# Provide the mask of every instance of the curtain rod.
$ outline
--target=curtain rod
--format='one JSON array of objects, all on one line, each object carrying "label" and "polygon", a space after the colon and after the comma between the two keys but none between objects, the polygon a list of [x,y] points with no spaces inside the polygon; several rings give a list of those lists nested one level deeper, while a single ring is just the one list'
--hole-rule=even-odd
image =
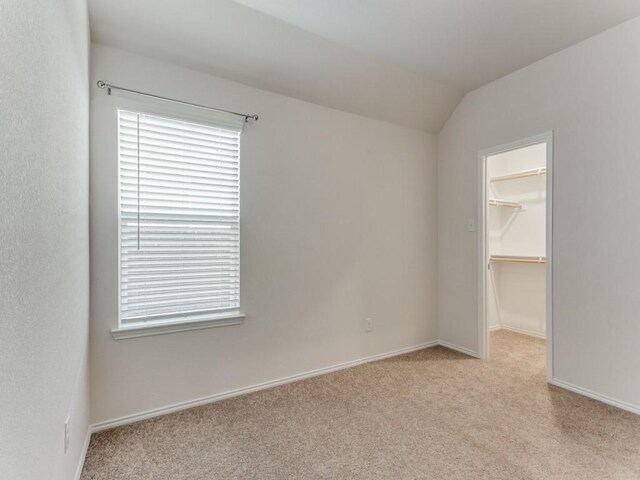
[{"label": "curtain rod", "polygon": [[191,106],[206,109],[217,111],[239,116],[244,117],[246,123],[250,119],[256,121],[260,118],[257,114],[252,115],[240,113],[222,109],[202,105],[178,100],[133,90],[109,84],[101,80],[99,80],[96,85],[101,89],[107,88],[108,95],[111,95],[111,89],[119,90],[139,95],[155,98],[177,103]]}]

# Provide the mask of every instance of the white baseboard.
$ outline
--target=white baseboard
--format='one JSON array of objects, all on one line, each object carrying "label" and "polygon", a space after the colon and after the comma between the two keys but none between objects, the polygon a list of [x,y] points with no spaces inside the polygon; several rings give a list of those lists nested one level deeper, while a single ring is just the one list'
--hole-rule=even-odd
[{"label": "white baseboard", "polygon": [[[155,417],[195,407],[212,403],[229,398],[266,389],[333,372],[431,347],[438,345],[457,351],[475,358],[480,358],[478,353],[463,347],[444,341],[432,341],[396,350],[305,372],[213,395],[150,410],[106,421],[92,425],[85,439],[74,480],[79,480],[81,475],[90,439],[91,433],[97,432]],[[640,407],[614,399],[560,380],[553,378],[550,384],[640,415]],[[505,328],[501,326],[491,328],[494,329]]]},{"label": "white baseboard", "polygon": [[479,353],[457,345],[448,342],[442,341],[438,341],[438,344],[449,349],[454,350],[459,352],[476,358],[480,358],[480,357]]},{"label": "white baseboard", "polygon": [[150,410],[98,423],[91,426],[91,432],[97,432],[155,417],[187,409],[212,403],[229,398],[294,382],[308,378],[333,372],[375,361],[435,346],[440,343],[436,340],[367,357],[309,371],[229,391]]},{"label": "white baseboard", "polygon": [[80,480],[88,449],[92,430],[91,426],[87,431],[78,462],[78,463],[74,477],[74,480]]},{"label": "white baseboard", "polygon": [[549,383],[553,385],[582,395],[587,397],[621,409],[637,414],[640,414],[640,406],[633,405],[598,393],[572,384],[555,378],[553,378]]},{"label": "white baseboard", "polygon": [[546,335],[541,333],[515,327],[508,326],[504,325],[498,325],[490,327],[489,331],[505,330],[530,336],[542,339],[546,339]]}]

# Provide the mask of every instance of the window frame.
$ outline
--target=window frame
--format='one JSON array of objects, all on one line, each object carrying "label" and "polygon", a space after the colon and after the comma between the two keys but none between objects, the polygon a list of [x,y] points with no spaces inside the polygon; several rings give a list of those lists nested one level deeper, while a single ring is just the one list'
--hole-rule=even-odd
[{"label": "window frame", "polygon": [[[117,92],[113,120],[115,124],[115,152],[116,156],[117,248],[117,327],[110,331],[115,340],[196,330],[209,328],[242,324],[246,316],[242,311],[242,287],[241,283],[242,247],[241,179],[240,168],[242,133],[241,121],[226,114],[203,108],[155,98],[144,98],[124,92]],[[138,322],[123,322],[121,306],[122,297],[121,292],[121,195],[120,152],[119,148],[120,130],[119,114],[121,110],[142,114],[164,117],[175,120],[206,125],[219,128],[227,126],[231,129],[240,129],[240,135],[238,159],[238,199],[239,205],[238,238],[240,265],[238,276],[239,284],[238,307],[224,311],[189,315],[180,314],[159,316],[157,320],[145,320]]]}]

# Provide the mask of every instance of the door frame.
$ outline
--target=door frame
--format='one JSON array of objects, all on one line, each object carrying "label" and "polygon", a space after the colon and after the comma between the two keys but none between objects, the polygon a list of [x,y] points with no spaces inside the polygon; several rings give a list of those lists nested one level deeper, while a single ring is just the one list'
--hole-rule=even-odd
[{"label": "door frame", "polygon": [[487,245],[487,207],[488,203],[487,192],[487,158],[494,155],[529,146],[546,143],[546,289],[546,373],[548,383],[553,377],[553,276],[553,184],[553,130],[541,134],[482,150],[478,154],[478,217],[479,221],[478,250],[478,353],[481,360],[489,357],[489,326],[487,320],[487,268],[488,262]]}]

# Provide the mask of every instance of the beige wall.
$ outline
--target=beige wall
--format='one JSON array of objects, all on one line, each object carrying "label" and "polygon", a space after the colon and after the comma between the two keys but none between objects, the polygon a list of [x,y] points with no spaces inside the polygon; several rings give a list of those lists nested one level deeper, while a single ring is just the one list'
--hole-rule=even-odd
[{"label": "beige wall", "polygon": [[[0,478],[5,479],[36,480],[73,478],[82,453],[89,423],[88,338],[89,281],[88,226],[88,22],[85,2],[80,0],[49,0],[45,2],[25,2],[21,0],[3,0],[0,4],[0,146],[0,236],[1,240],[0,286]],[[68,452],[64,453],[64,423],[68,414],[70,418],[70,442]]]},{"label": "beige wall", "polygon": [[638,192],[640,137],[640,19],[636,19],[585,41],[468,94],[440,133],[438,144],[439,334],[441,339],[474,351],[478,350],[477,236],[466,231],[466,220],[477,216],[478,154],[479,150],[554,130],[554,223],[553,246],[554,268],[553,301],[554,378],[640,411],[640,377],[636,374],[640,359],[640,288],[637,276],[640,266],[638,214],[640,207]]},{"label": "beige wall", "polygon": [[[241,149],[241,283],[242,310],[248,315],[243,325],[115,341],[109,333],[117,324],[117,167],[114,99],[94,87],[92,94],[91,224],[92,308],[91,351],[92,421],[98,423],[336,364],[436,340],[436,143],[433,135],[288,98],[107,47],[95,46],[92,53],[92,86],[99,78],[126,87],[189,101],[259,114],[261,119],[244,130]],[[364,333],[365,317],[373,318],[374,332]]]}]

